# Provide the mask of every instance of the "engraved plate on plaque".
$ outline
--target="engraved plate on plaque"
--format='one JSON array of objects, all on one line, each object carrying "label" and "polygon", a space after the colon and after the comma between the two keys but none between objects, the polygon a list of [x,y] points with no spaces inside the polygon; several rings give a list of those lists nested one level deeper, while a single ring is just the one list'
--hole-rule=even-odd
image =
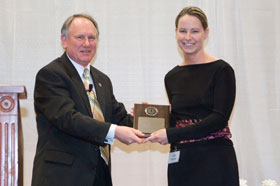
[{"label": "engraved plate on plaque", "polygon": [[168,128],[169,126],[170,119],[169,106],[165,105],[157,105],[139,104],[135,104],[134,107],[134,128],[135,128],[146,134],[149,134],[163,128]]}]

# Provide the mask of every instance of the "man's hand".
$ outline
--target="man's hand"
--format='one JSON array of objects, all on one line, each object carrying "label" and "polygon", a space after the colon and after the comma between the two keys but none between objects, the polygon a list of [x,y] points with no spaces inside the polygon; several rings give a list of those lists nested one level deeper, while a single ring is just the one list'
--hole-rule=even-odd
[{"label": "man's hand", "polygon": [[[130,113],[134,118],[134,107],[132,107]],[[151,104],[148,102],[142,102],[142,104]]]},{"label": "man's hand", "polygon": [[119,140],[121,142],[128,145],[132,143],[136,143],[141,144],[143,140],[144,134],[138,130],[135,129],[130,127],[122,126],[117,126],[116,129],[115,134],[115,138]]},{"label": "man's hand", "polygon": [[142,142],[145,143],[149,141],[153,143],[157,142],[163,145],[164,145],[168,144],[167,134],[166,133],[166,129],[161,129],[157,131],[152,133],[150,137],[147,138]]}]

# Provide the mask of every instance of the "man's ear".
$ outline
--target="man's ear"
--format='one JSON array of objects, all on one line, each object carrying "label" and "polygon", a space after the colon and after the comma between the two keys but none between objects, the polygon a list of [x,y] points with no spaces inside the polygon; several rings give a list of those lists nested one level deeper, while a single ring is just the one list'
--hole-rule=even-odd
[{"label": "man's ear", "polygon": [[67,37],[65,35],[61,34],[61,42],[64,49],[68,48],[67,47]]}]

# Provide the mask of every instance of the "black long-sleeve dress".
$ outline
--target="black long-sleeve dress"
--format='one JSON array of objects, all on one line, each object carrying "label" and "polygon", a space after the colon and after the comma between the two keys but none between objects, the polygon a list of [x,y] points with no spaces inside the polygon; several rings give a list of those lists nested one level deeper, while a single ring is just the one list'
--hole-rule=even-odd
[{"label": "black long-sleeve dress", "polygon": [[180,155],[179,162],[168,164],[168,180],[169,186],[238,186],[239,182],[237,162],[232,142],[230,139],[231,135],[228,125],[228,121],[231,114],[235,99],[235,77],[233,69],[229,64],[222,60],[218,60],[213,62],[200,64],[181,66],[177,66],[167,73],[165,80],[166,89],[171,106],[171,128],[167,128],[167,135],[169,143],[171,143],[171,151],[180,150]]}]

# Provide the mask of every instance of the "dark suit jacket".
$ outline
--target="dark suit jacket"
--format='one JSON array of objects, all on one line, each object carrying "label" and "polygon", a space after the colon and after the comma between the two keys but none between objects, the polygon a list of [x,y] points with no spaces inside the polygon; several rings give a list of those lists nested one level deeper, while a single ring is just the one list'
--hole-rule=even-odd
[{"label": "dark suit jacket", "polygon": [[95,86],[97,97],[101,107],[106,122],[101,122],[93,119],[87,95],[82,81],[78,73],[70,61],[65,53],[63,55],[44,67],[37,73],[35,87],[34,98],[38,135],[38,140],[33,170],[32,186],[92,186],[95,178],[97,161],[100,155],[98,146],[103,145],[111,123],[132,126],[132,118],[126,111],[123,104],[119,103],[114,97],[112,85],[110,79],[103,73],[91,66],[91,73]]}]

